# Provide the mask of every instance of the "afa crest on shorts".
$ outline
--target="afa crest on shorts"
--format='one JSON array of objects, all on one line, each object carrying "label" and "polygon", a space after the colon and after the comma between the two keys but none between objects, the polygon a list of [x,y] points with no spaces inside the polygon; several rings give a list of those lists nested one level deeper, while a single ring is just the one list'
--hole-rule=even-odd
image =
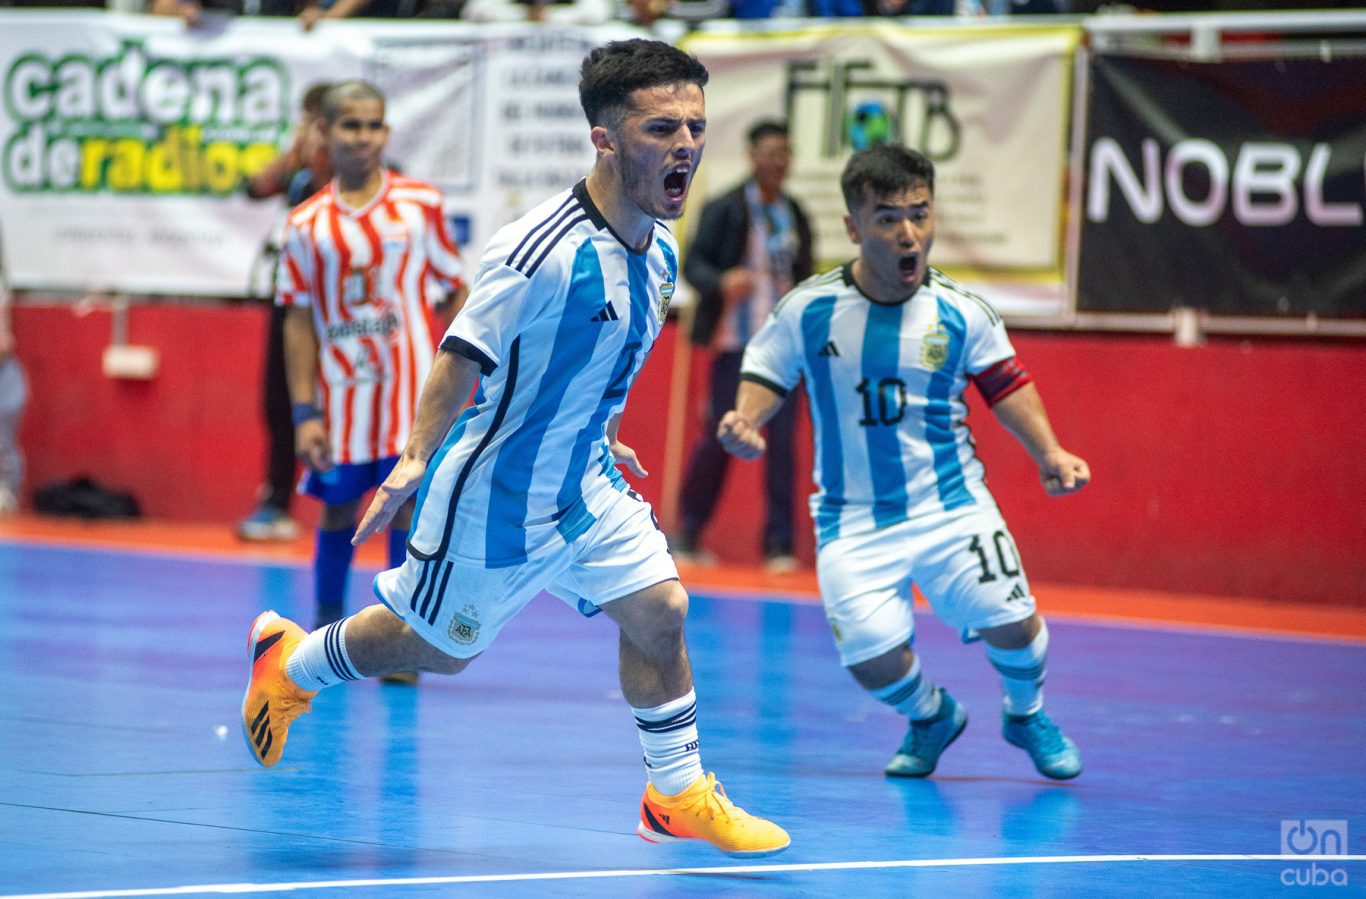
[{"label": "afa crest on shorts", "polygon": [[481,625],[478,619],[478,610],[473,604],[469,604],[455,613],[448,630],[449,636],[456,642],[463,645],[472,645],[478,638]]}]

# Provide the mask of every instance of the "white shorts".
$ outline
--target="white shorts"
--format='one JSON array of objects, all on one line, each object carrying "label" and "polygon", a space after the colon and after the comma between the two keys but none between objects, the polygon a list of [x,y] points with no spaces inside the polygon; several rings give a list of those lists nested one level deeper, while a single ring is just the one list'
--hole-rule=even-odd
[{"label": "white shorts", "polygon": [[470,658],[486,650],[506,623],[543,589],[585,612],[581,599],[598,606],[679,576],[649,504],[633,491],[615,492],[616,498],[584,534],[550,553],[510,568],[485,568],[482,562],[450,555],[425,561],[409,555],[402,566],[379,573],[373,587],[379,599],[430,643],[455,658]]},{"label": "white shorts", "polygon": [[918,587],[942,621],[962,631],[964,641],[974,638],[976,631],[1022,621],[1034,613],[1035,604],[1011,534],[997,508],[993,504],[922,516],[864,534],[836,538],[818,551],[817,570],[822,600],[844,667],[874,659],[910,641],[914,632],[912,583]]}]

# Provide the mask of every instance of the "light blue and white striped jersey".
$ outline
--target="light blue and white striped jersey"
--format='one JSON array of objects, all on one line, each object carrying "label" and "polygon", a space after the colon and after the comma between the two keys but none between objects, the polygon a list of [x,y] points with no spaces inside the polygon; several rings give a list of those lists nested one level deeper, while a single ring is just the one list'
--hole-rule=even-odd
[{"label": "light blue and white striped jersey", "polygon": [[678,248],[670,231],[658,222],[646,251],[632,252],[612,231],[581,182],[496,232],[487,247],[468,301],[451,325],[441,346],[479,362],[483,371],[473,406],[462,414],[430,462],[419,496],[409,547],[423,557],[452,555],[493,568],[515,566],[564,545],[591,527],[614,490],[626,490],[626,483],[614,466],[605,434],[609,419],[623,410],[628,392],[659,333],[678,273]]},{"label": "light blue and white striped jersey", "polygon": [[814,426],[815,446],[811,509],[818,544],[892,525],[920,514],[994,502],[985,485],[983,467],[975,453],[962,396],[970,376],[1015,355],[998,313],[988,304],[932,268],[923,286],[909,299],[893,306],[872,301],[855,286],[849,264],[807,280],[789,292],[745,351],[741,375],[784,393],[805,379]]}]

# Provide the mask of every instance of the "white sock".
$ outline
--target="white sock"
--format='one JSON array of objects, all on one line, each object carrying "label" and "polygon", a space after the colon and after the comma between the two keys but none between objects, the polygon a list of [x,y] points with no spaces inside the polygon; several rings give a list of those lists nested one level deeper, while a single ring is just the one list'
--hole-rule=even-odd
[{"label": "white sock", "polygon": [[314,691],[346,681],[358,680],[362,678],[350,660],[345,643],[345,628],[351,619],[347,617],[310,633],[299,644],[293,653],[286,661],[286,674],[303,690]]},{"label": "white sock", "polygon": [[1047,624],[1040,618],[1040,630],[1030,644],[1020,649],[1003,649],[986,645],[986,656],[1002,676],[1004,695],[1003,707],[1008,715],[1029,715],[1041,709],[1043,704],[1042,689],[1046,674],[1046,659],[1049,640]]},{"label": "white sock", "polygon": [[933,717],[939,711],[941,704],[940,694],[935,684],[923,675],[919,656],[915,655],[910,669],[902,678],[891,684],[882,688],[870,691],[875,698],[892,707],[911,720],[921,720]]},{"label": "white sock", "polygon": [[667,796],[681,792],[703,775],[696,722],[696,696],[692,689],[686,695],[656,707],[645,709],[633,708],[649,780],[659,792]]}]

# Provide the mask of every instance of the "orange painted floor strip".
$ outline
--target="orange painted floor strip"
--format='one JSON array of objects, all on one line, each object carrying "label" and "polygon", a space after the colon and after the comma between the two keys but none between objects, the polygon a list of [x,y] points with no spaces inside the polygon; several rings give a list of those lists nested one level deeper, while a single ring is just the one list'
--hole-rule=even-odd
[{"label": "orange painted floor strip", "polygon": [[[1366,609],[1336,606],[1312,606],[1282,603],[1259,599],[1170,593],[1103,587],[1051,584],[1031,584],[1044,614],[1079,619],[1218,628],[1222,630],[1302,635],[1366,641]],[[722,566],[704,568],[679,566],[684,582],[693,590],[737,591],[819,598],[814,571],[780,575],[753,568]]]},{"label": "orange painted floor strip", "polygon": [[[247,542],[237,539],[230,525],[215,523],[198,523],[155,521],[90,521],[23,515],[0,520],[0,539],[59,545],[83,545],[126,550],[146,550],[193,555],[237,558],[255,561],[303,562],[311,560],[313,549],[313,533],[305,531],[295,540],[283,542]],[[385,552],[384,539],[373,539],[358,549],[356,558],[359,563],[373,566],[383,563]]]},{"label": "orange painted floor strip", "polygon": [[[1158,625],[1209,627],[1232,631],[1301,635],[1366,641],[1366,608],[1298,605],[1267,600],[1054,584],[1033,585],[1044,613],[1071,618]],[[85,521],[22,515],[0,520],[0,539],[18,543],[97,546],[111,549],[152,551],[273,562],[302,563],[311,560],[313,539],[309,532],[289,542],[249,543],[238,540],[226,524],[143,521]],[[814,571],[805,570],[789,574],[773,574],[758,568],[719,565],[706,567],[679,565],[684,582],[693,590],[792,596],[817,602],[818,594]],[[384,563],[384,541],[373,539],[357,550],[357,563],[376,568]]]}]

